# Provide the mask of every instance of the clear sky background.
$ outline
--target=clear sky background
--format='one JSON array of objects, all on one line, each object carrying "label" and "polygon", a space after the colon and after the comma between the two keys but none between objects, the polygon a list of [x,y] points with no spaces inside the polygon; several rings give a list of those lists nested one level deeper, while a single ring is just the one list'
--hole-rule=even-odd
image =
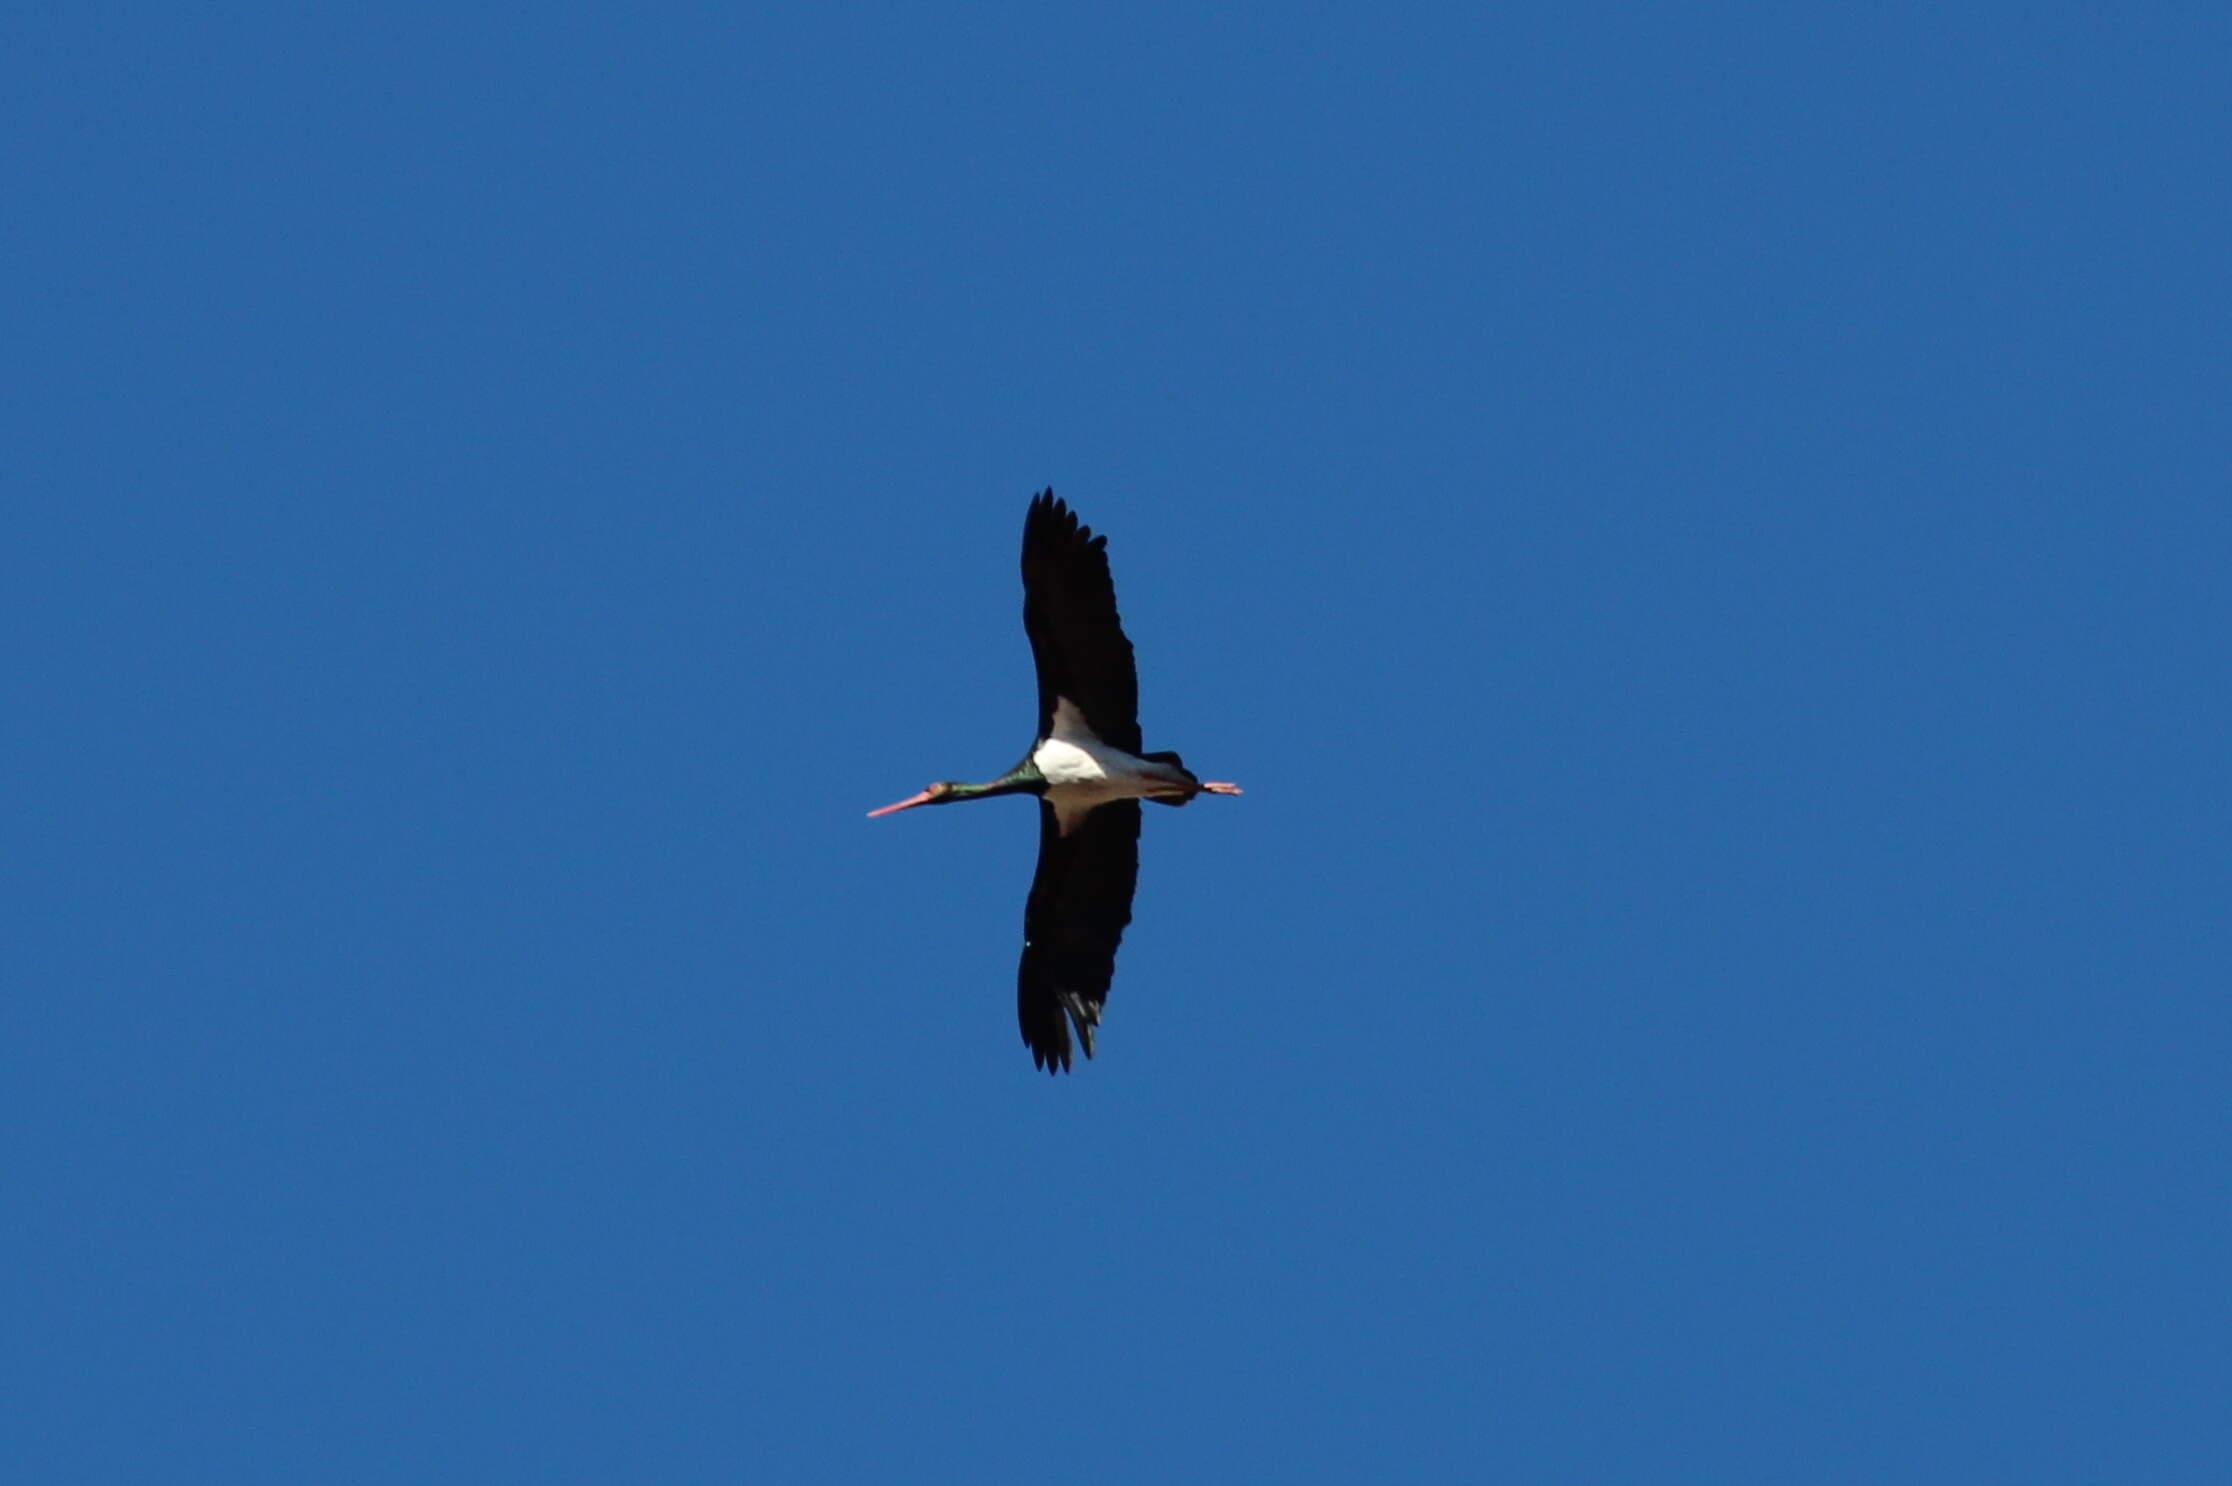
[{"label": "clear sky background", "polygon": [[[2232,1477],[2232,973],[2232,424],[2232,14],[2222,6],[1524,6],[1269,8],[1219,19],[1191,6],[378,7],[362,15],[14,5],[0,22],[0,621],[0,1479],[27,1482],[2219,1482]],[[1141,670],[1147,740],[1249,793],[1149,815],[1138,904],[1095,1062],[1059,1081],[1034,1072],[1013,1024],[1013,977],[1036,824],[1020,802],[863,819],[936,777],[990,778],[1028,744],[1035,704],[1015,563],[1025,501],[1049,483],[1107,534]]]}]

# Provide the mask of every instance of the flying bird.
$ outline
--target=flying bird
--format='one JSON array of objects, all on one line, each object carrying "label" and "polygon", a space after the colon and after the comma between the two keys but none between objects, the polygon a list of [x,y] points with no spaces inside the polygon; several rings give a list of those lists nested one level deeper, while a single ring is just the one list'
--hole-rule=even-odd
[{"label": "flying bird", "polygon": [[921,806],[1020,793],[1039,798],[1039,859],[1025,910],[1023,949],[1017,974],[1020,1033],[1037,1066],[1051,1074],[1071,1068],[1071,1027],[1089,1059],[1135,892],[1142,800],[1180,807],[1202,793],[1239,795],[1236,784],[1198,780],[1173,752],[1141,753],[1134,654],[1119,619],[1105,545],[1049,488],[1032,500],[1025,520],[1021,557],[1025,624],[1038,674],[1038,736],[1017,766],[985,784],[944,781],[868,815],[878,817]]}]

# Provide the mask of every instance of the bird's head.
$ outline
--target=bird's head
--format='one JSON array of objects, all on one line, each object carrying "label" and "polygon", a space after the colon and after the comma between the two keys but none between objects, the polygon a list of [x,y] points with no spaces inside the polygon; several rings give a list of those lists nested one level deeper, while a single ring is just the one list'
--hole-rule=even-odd
[{"label": "bird's head", "polygon": [[879,817],[918,806],[946,803],[958,797],[956,792],[965,787],[956,781],[941,781],[932,784],[919,793],[901,801],[867,812],[870,818]]}]

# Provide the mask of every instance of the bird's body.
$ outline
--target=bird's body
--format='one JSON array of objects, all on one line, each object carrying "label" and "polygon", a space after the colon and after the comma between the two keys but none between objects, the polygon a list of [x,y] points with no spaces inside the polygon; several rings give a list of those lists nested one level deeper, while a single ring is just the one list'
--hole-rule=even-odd
[{"label": "bird's body", "polygon": [[1066,829],[1099,805],[1126,799],[1153,799],[1164,803],[1183,804],[1204,787],[1176,762],[1138,756],[1102,742],[1075,707],[1064,701],[1057,704],[1049,732],[1034,748],[1030,760],[1047,785],[1042,797]]},{"label": "bird's body", "polygon": [[1004,794],[1034,794],[1041,800],[1040,857],[1026,910],[1025,942],[1018,975],[1018,1011],[1022,1034],[1038,1065],[1052,1073],[1071,1066],[1071,1026],[1089,1059],[1136,885],[1139,799],[1177,807],[1202,793],[1239,794],[1235,785],[1197,780],[1174,753],[1141,754],[1133,651],[1118,619],[1104,545],[1048,490],[1034,499],[1027,514],[1022,553],[1026,627],[1038,672],[1040,715],[1037,739],[1016,768],[986,784],[942,783],[870,815]]}]

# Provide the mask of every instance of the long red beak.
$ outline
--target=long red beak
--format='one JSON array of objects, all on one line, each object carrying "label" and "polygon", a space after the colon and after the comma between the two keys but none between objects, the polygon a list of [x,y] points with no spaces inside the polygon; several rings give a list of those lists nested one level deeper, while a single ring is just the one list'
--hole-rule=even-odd
[{"label": "long red beak", "polygon": [[926,790],[901,801],[867,812],[869,818],[879,817],[928,803],[932,797],[930,792]]}]

